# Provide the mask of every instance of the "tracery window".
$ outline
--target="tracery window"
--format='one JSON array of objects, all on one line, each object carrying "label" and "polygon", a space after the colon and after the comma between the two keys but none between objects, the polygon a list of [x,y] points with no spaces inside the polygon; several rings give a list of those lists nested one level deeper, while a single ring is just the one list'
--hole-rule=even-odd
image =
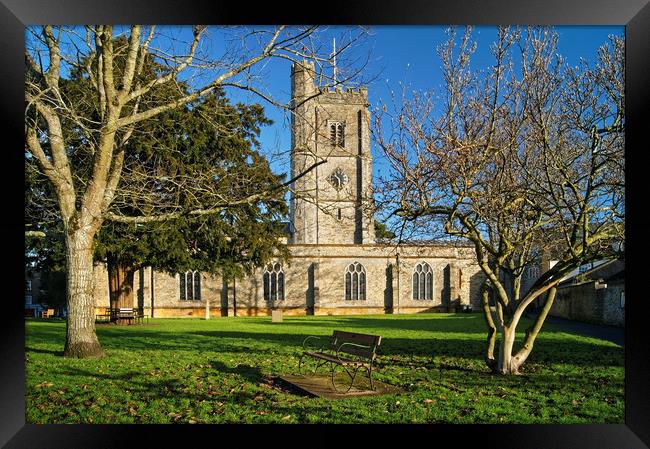
[{"label": "tracery window", "polygon": [[425,262],[421,262],[415,266],[412,279],[413,283],[412,289],[413,293],[412,296],[414,300],[432,300],[433,282],[433,272],[429,264]]},{"label": "tracery window", "polygon": [[533,281],[539,278],[539,267],[534,265],[533,265],[529,267],[528,268],[526,272],[526,273],[529,280]]},{"label": "tracery window", "polygon": [[184,273],[179,273],[179,296],[180,300],[201,300],[201,274],[197,271],[189,271]]},{"label": "tracery window", "polygon": [[284,275],[282,267],[280,263],[277,262],[266,265],[263,275],[264,293],[264,300],[269,301],[284,300]]},{"label": "tracery window", "polygon": [[346,268],[344,280],[345,286],[345,300],[366,300],[366,275],[365,268],[359,262],[354,262]]},{"label": "tracery window", "polygon": [[342,147],[345,146],[345,124],[341,122],[335,121],[329,121],[329,127],[330,139],[331,143]]}]

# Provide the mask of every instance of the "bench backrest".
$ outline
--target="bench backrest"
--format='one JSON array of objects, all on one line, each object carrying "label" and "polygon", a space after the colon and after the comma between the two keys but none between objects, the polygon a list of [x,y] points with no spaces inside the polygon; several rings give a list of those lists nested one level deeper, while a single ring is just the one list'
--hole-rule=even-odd
[{"label": "bench backrest", "polygon": [[[349,354],[374,360],[378,348],[381,342],[381,338],[380,336],[339,331],[334,330],[333,334],[332,343],[333,350],[343,352]],[[343,345],[343,343],[351,343],[359,345],[367,346],[370,348],[362,348],[357,346],[347,345]]]},{"label": "bench backrest", "polygon": [[133,313],[133,308],[119,308],[119,313]]}]

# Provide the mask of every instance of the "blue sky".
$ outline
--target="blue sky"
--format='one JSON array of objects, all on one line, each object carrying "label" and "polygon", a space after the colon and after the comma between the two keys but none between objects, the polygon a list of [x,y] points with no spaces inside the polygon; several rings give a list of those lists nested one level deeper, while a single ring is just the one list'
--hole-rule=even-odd
[{"label": "blue sky", "polygon": [[[400,92],[403,87],[409,92],[437,89],[442,85],[440,62],[435,48],[446,40],[445,26],[410,26],[375,26],[367,28],[368,34],[359,45],[352,48],[352,55],[368,61],[363,73],[367,83],[371,113],[383,103],[391,104],[391,91]],[[266,114],[275,124],[263,128],[260,139],[263,151],[271,161],[271,166],[276,173],[288,173],[291,137],[287,113],[249,92],[228,88],[226,92],[233,102],[260,103],[265,107]],[[554,28],[559,33],[558,51],[569,65],[577,65],[581,57],[591,62],[595,61],[598,47],[608,42],[608,36],[612,34],[624,36],[624,26],[559,26]],[[288,103],[290,96],[290,61],[283,59],[275,59],[260,64],[254,69],[261,77],[256,85],[261,86],[268,95],[283,103]],[[162,35],[156,46],[171,54],[183,54],[191,37],[191,26],[162,26],[157,29]],[[497,29],[492,26],[480,26],[473,29],[472,38],[478,44],[471,63],[474,68],[488,68],[492,62],[489,47],[496,37]],[[202,44],[202,50],[212,59],[219,59],[229,39],[237,38],[243,30],[232,27],[211,27]],[[331,51],[332,38],[336,37],[340,45],[351,28],[340,26],[323,27],[321,38],[324,52]],[[371,141],[371,149],[373,156],[373,178],[377,179],[385,168],[381,154]],[[214,73],[204,72],[201,79],[194,79],[192,83],[203,86],[210,81]],[[31,34],[27,32],[27,42],[31,42]],[[235,49],[241,41],[235,40]],[[128,27],[117,27],[124,31]]]},{"label": "blue sky", "polygon": [[[444,26],[376,26],[369,29],[370,33],[361,46],[353,50],[361,56],[370,54],[370,61],[365,69],[366,78],[372,78],[368,85],[370,108],[371,112],[383,102],[391,104],[391,91],[399,92],[404,85],[409,92],[436,89],[442,82],[439,58],[436,53],[436,47],[447,39]],[[558,51],[569,65],[577,65],[581,57],[590,61],[595,61],[597,49],[608,41],[608,35],[624,35],[624,26],[561,26],[554,29],[559,33]],[[283,111],[266,103],[265,107],[267,115],[274,120],[274,124],[263,129],[261,139],[265,152],[272,156],[272,167],[277,173],[287,172],[289,168],[290,131],[288,119]],[[290,64],[286,61],[276,61],[265,68],[265,85],[273,96],[285,101],[289,99],[290,89]],[[474,27],[472,38],[478,43],[472,64],[476,67],[488,67],[492,61],[489,52],[489,46],[496,38],[496,28],[488,26]],[[235,101],[264,103],[259,97],[240,91],[231,90],[228,95]],[[371,144],[374,161],[373,172],[375,180],[385,167],[377,148]],[[323,41],[330,43],[332,37],[339,37],[346,28],[334,26],[326,29]]]}]

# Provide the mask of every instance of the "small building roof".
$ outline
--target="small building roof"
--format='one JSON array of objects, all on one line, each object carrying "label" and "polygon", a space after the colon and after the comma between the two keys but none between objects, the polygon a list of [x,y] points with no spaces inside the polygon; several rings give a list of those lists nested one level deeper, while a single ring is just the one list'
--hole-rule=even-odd
[{"label": "small building roof", "polygon": [[559,287],[567,286],[579,282],[585,282],[598,280],[609,281],[624,279],[625,261],[618,259],[613,259],[600,264],[599,265],[584,272],[574,274],[563,280],[559,285]]}]

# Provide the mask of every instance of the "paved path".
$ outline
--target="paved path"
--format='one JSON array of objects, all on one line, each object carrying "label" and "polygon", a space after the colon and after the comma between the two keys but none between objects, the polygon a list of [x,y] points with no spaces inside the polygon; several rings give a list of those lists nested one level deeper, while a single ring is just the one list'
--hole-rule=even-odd
[{"label": "paved path", "polygon": [[583,335],[610,341],[624,347],[624,328],[602,325],[598,325],[580,322],[552,316],[547,316],[545,322],[557,325],[564,329]]}]

